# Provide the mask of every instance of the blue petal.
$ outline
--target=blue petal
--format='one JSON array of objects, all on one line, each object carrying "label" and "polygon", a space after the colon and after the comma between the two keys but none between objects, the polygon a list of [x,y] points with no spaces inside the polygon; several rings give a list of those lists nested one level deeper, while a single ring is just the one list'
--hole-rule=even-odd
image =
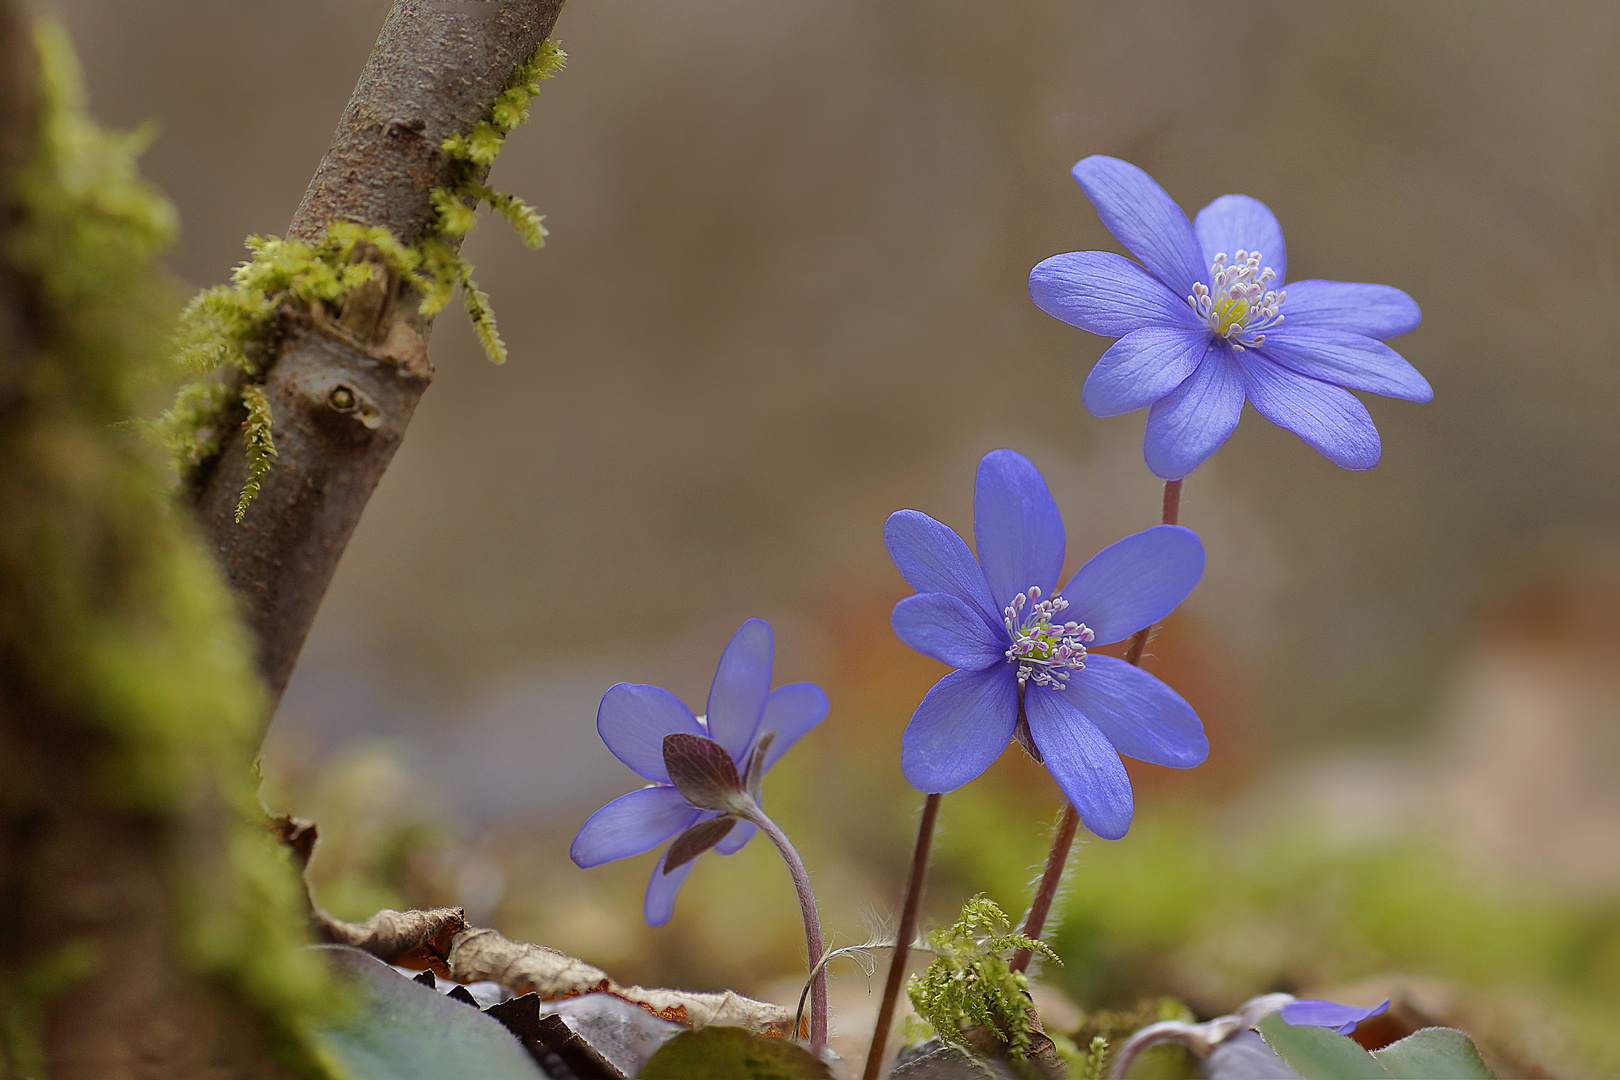
[{"label": "blue petal", "polygon": [[927,692],[906,729],[902,741],[902,770],[908,782],[924,793],[942,793],[959,787],[980,775],[1008,745],[1017,721],[1017,681],[1011,665],[976,672],[958,671],[948,675]]},{"label": "blue petal", "polygon": [[1331,1027],[1341,1034],[1350,1034],[1359,1022],[1385,1012],[1391,1003],[1389,999],[1370,1009],[1363,1009],[1323,1000],[1311,999],[1297,999],[1284,1005],[1280,1011],[1282,1019],[1290,1025]]},{"label": "blue petal", "polygon": [[666,923],[672,915],[675,898],[681,886],[696,864],[696,860],[690,860],[668,874],[663,873],[664,860],[662,854],[655,864],[644,901],[644,919],[651,926],[660,926]]},{"label": "blue petal", "polygon": [[581,827],[571,846],[570,856],[579,867],[588,868],[610,861],[643,853],[690,827],[704,813],[687,802],[672,786],[654,785],[630,792],[613,800],[592,814]]},{"label": "blue petal", "polygon": [[1119,753],[1143,761],[1174,768],[1190,768],[1202,763],[1208,757],[1209,745],[1201,722],[1190,705],[1177,693],[1154,676],[1117,658],[1088,655],[1084,670],[1071,678],[1066,693],[1072,696],[1073,703],[1105,735]]},{"label": "blue petal", "polygon": [[735,853],[743,847],[756,833],[757,827],[749,822],[739,820],[725,838],[718,843],[713,850],[723,855],[730,855]]},{"label": "blue petal", "polygon": [[1197,370],[1173,392],[1156,403],[1149,412],[1144,441],[1144,457],[1153,474],[1167,480],[1183,479],[1226,441],[1238,423],[1244,399],[1243,383],[1231,359],[1232,349],[1216,344],[1206,353]]},{"label": "blue petal", "polygon": [[1085,824],[1094,834],[1107,839],[1119,839],[1127,833],[1134,811],[1131,784],[1120,757],[1103,733],[1082,713],[1067,692],[1032,685],[1026,688],[1025,707],[1031,733],[1048,769]]},{"label": "blue petal", "polygon": [[1119,641],[1160,620],[1182,602],[1199,581],[1205,565],[1205,551],[1195,532],[1180,526],[1159,525],[1114,542],[1086,562],[1067,583],[1061,593],[1070,605],[1063,618],[1085,624],[1095,634],[1095,643],[1101,645]]},{"label": "blue petal", "polygon": [[1336,464],[1348,469],[1369,469],[1377,464],[1382,450],[1378,434],[1364,405],[1345,389],[1301,375],[1249,352],[1235,354],[1248,398],[1264,417],[1295,433]]},{"label": "blue petal", "polygon": [[891,624],[898,637],[913,649],[956,668],[977,671],[1003,659],[1009,643],[1004,628],[1001,635],[992,634],[979,615],[954,596],[938,592],[916,594],[899,602],[892,613]]},{"label": "blue petal", "polygon": [[[815,683],[802,682],[783,685],[770,693],[766,703],[758,737],[773,731],[776,736],[766,757],[764,768],[768,770],[805,734],[823,720],[829,711],[829,702],[826,693]],[[734,831],[742,830],[744,823],[740,823]]]},{"label": "blue petal", "polygon": [[1390,347],[1369,337],[1345,331],[1294,325],[1290,322],[1266,332],[1264,345],[1254,351],[1303,375],[1336,385],[1417,402],[1433,401],[1433,389],[1417,370]]},{"label": "blue petal", "polygon": [[740,762],[756,734],[769,690],[774,650],[773,636],[769,624],[761,619],[751,618],[742,625],[725,648],[713,681],[708,699],[706,720],[709,735]]},{"label": "blue petal", "polygon": [[663,783],[670,783],[663,761],[662,744],[667,735],[679,732],[698,735],[708,735],[686,705],[663,688],[642,684],[621,683],[609,688],[599,707],[597,722],[599,734],[610,751],[630,768],[647,779]]},{"label": "blue petal", "polygon": [[1196,328],[1204,325],[1184,298],[1177,296],[1140,265],[1113,252],[1089,251],[1058,254],[1039,263],[1030,273],[1029,290],[1033,302],[1048,314],[1095,334],[1116,337],[1147,326],[1176,326]]},{"label": "blue petal", "polygon": [[1280,290],[1286,278],[1286,251],[1280,224],[1267,206],[1250,196],[1229,194],[1215,200],[1198,213],[1194,227],[1201,244],[1206,274],[1217,253],[1225,253],[1228,264],[1235,263],[1238,249],[1261,253],[1263,266],[1276,271],[1276,278],[1267,288]]},{"label": "blue petal", "polygon": [[1297,324],[1314,328],[1342,330],[1382,340],[1407,333],[1417,328],[1421,321],[1421,312],[1417,304],[1404,292],[1394,287],[1364,283],[1350,283],[1314,279],[1289,283],[1283,308],[1284,326]]},{"label": "blue petal", "polygon": [[974,503],[977,554],[998,613],[1004,609],[1016,594],[1038,585],[1046,596],[1053,593],[1064,557],[1065,541],[1062,519],[1042,475],[1028,459],[1015,451],[1003,449],[988,453],[978,467]]},{"label": "blue petal", "polygon": [[993,628],[1002,626],[1001,608],[993,601],[984,573],[965,543],[953,530],[927,515],[915,510],[901,510],[890,515],[885,524],[885,543],[898,569],[909,584],[920,593],[943,592],[959,598],[981,614],[987,626]]},{"label": "blue petal", "polygon": [[1097,417],[1111,417],[1149,406],[1172,392],[1192,375],[1210,347],[1211,334],[1207,327],[1193,328],[1148,327],[1130,332],[1106,351],[1092,370],[1084,385],[1082,399],[1087,410]]},{"label": "blue petal", "polygon": [[1193,283],[1208,276],[1208,263],[1203,260],[1200,244],[1184,212],[1144,170],[1118,159],[1095,154],[1077,163],[1071,172],[1095,207],[1104,226],[1178,297],[1191,295]]}]

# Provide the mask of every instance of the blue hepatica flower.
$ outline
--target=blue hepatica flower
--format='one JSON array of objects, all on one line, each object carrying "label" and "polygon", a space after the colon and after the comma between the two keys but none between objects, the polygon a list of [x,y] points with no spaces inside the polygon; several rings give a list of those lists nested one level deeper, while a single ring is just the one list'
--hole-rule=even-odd
[{"label": "blue hepatica flower", "polygon": [[1430,385],[1408,362],[1382,342],[1419,326],[1420,309],[1403,291],[1384,285],[1308,280],[1285,284],[1286,256],[1281,227],[1267,206],[1245,195],[1223,195],[1200,211],[1192,224],[1160,186],[1140,168],[1118,159],[1094,155],[1075,164],[1073,174],[1110,232],[1141,262],[1100,251],[1066,253],[1042,261],[1030,274],[1030,294],[1040,309],[1077,327],[1119,340],[1105,352],[1084,383],[1083,402],[1092,415],[1106,418],[1149,407],[1144,446],[1147,465],[1163,479],[1183,479],[1223,443],[1236,427],[1245,398],[1265,417],[1296,434],[1341,467],[1369,469],[1380,460],[1380,438],[1365,408],[1349,389],[1420,402],[1433,400]]},{"label": "blue hepatica flower", "polygon": [[[673,787],[664,762],[664,738],[682,732],[718,742],[743,773],[755,748],[772,735],[762,766],[767,770],[801,737],[825,717],[830,704],[822,688],[810,683],[788,684],[769,690],[775,645],[769,623],[757,618],[744,622],[724,650],[709,693],[706,716],[698,717],[674,695],[657,686],[621,683],[609,688],[599,707],[597,728],[609,751],[651,784],[611,801],[586,819],[571,847],[571,857],[582,869],[643,853],[701,823],[724,815],[694,806]],[[660,926],[670,918],[677,892],[694,864],[689,860],[667,872],[661,854],[646,892],[643,912],[649,925]],[[739,851],[755,834],[756,826],[740,820],[714,847],[724,855]]]},{"label": "blue hepatica flower", "polygon": [[1164,617],[1188,595],[1202,574],[1206,556],[1196,534],[1183,527],[1161,525],[1124,538],[1095,555],[1058,591],[1066,544],[1063,523],[1044,479],[1032,463],[1012,450],[996,450],[985,456],[978,469],[974,506],[977,560],[956,532],[914,509],[895,512],[885,524],[885,542],[900,572],[919,593],[898,603],[891,619],[897,635],[912,648],[957,668],[934,686],[920,703],[903,736],[902,769],[909,783],[926,793],[948,792],[979,776],[1014,738],[1022,711],[1036,750],[1089,829],[1100,836],[1116,840],[1127,832],[1133,815],[1132,787],[1119,755],[1182,769],[1205,761],[1209,747],[1200,721],[1186,701],[1155,677],[1121,660],[1087,653],[1087,645],[1118,642]]},{"label": "blue hepatica flower", "polygon": [[1313,1026],[1334,1028],[1340,1034],[1350,1034],[1361,1021],[1380,1015],[1388,1009],[1391,1003],[1389,999],[1370,1009],[1363,1009],[1323,1000],[1309,999],[1296,999],[1282,1006],[1280,1011],[1283,1021],[1295,1026]]}]

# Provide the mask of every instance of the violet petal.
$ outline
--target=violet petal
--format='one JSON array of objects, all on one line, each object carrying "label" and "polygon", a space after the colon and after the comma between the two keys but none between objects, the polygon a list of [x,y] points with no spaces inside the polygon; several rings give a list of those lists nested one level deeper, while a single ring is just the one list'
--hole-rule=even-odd
[{"label": "violet petal", "polygon": [[1010,664],[979,671],[956,671],[944,677],[925,695],[903,734],[901,768],[909,784],[926,793],[942,793],[959,787],[980,775],[1007,747],[1016,723],[1018,699],[1016,677]]},{"label": "violet petal", "polygon": [[745,621],[727,644],[714,677],[708,699],[706,720],[709,735],[739,762],[749,748],[759,724],[769,690],[774,650],[774,640],[770,625],[762,619],[752,618]]},{"label": "violet petal", "polygon": [[1125,161],[1096,154],[1077,163],[1071,172],[1095,207],[1103,225],[1177,296],[1191,295],[1193,283],[1208,276],[1208,264],[1203,260],[1200,243],[1184,212],[1145,171]]},{"label": "violet petal", "polygon": [[1244,387],[1228,346],[1215,345],[1205,355],[1194,374],[1149,410],[1144,440],[1144,455],[1151,472],[1163,479],[1172,480],[1185,478],[1227,440],[1237,425],[1244,400]]},{"label": "violet petal", "polygon": [[1006,607],[1015,595],[1037,585],[1046,596],[1054,592],[1063,561],[1065,544],[1062,519],[1041,472],[1025,457],[1015,451],[1003,449],[987,453],[978,467],[974,501],[975,533],[978,558],[998,611]]},{"label": "violet petal", "polygon": [[1205,564],[1205,549],[1194,531],[1178,526],[1158,525],[1116,541],[1088,560],[1065,585],[1061,593],[1070,605],[1063,617],[1083,624],[1093,631],[1095,644],[1102,645],[1122,640],[1139,630],[1164,618],[1187,597],[1200,580]]},{"label": "violet petal", "polygon": [[1192,329],[1154,326],[1135,330],[1116,342],[1103,354],[1086,379],[1082,395],[1083,404],[1091,414],[1100,418],[1120,415],[1150,406],[1173,391],[1193,374],[1210,348],[1211,335],[1207,327]]},{"label": "violet petal", "polygon": [[1208,756],[1209,744],[1200,719],[1184,698],[1152,674],[1116,658],[1101,655],[1087,657],[1085,669],[1070,680],[1066,694],[1072,695],[1074,704],[1099,729],[1119,753],[1143,761],[1174,768],[1189,768],[1201,764]]},{"label": "violet petal", "polygon": [[1045,757],[1045,765],[1087,826],[1094,834],[1107,839],[1119,839],[1128,832],[1134,809],[1131,783],[1118,753],[1097,726],[1081,710],[1069,692],[1030,685],[1025,690],[1025,708],[1033,738]]}]

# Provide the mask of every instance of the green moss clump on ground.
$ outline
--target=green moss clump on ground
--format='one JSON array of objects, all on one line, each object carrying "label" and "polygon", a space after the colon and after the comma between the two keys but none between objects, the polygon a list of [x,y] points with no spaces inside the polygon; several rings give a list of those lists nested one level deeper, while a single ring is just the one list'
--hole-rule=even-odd
[{"label": "green moss clump on ground", "polygon": [[968,1049],[965,1029],[975,1024],[991,1031],[1013,1058],[1027,1057],[1035,1029],[1028,995],[1029,981],[1023,972],[1012,971],[1004,954],[1025,948],[1055,961],[1057,956],[1041,942],[1011,931],[1009,919],[998,906],[981,894],[967,901],[957,922],[929,933],[927,939],[935,958],[926,970],[908,980],[907,994],[920,1017],[945,1041]]}]

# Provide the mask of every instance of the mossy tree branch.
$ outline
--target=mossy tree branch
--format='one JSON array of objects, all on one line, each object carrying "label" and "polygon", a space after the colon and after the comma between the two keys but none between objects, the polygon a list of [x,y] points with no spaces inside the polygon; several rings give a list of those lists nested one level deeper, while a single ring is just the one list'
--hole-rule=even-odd
[{"label": "mossy tree branch", "polygon": [[[421,313],[416,282],[385,270],[333,305],[283,305],[262,355],[264,400],[274,421],[275,466],[257,478],[257,496],[237,523],[241,494],[253,478],[241,431],[235,431],[191,480],[196,513],[259,641],[261,668],[276,699],[284,689],[340,557],[432,377],[426,348],[434,316]],[[455,186],[467,165],[442,147],[445,140],[472,131],[486,120],[508,80],[550,34],[563,0],[397,0],[327,151],[292,221],[287,239],[315,244],[335,221],[384,228],[406,246],[429,240],[457,245],[460,237],[435,234],[439,216],[432,192]]]}]

